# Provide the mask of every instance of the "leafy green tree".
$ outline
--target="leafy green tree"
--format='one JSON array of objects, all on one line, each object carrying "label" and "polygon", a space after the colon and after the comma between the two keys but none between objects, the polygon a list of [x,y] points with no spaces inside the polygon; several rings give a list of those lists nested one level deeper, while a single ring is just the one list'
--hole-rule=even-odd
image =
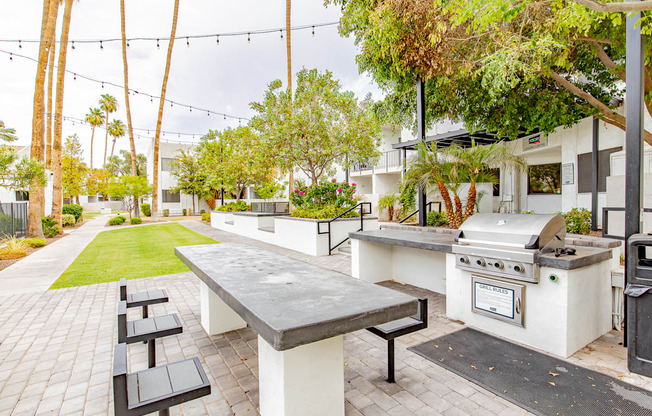
[{"label": "leafy green tree", "polygon": [[[447,2],[423,0],[389,0],[381,2],[371,2],[364,0],[333,0],[344,8],[340,29],[344,35],[353,35],[362,52],[357,59],[361,70],[369,73],[388,93],[385,101],[376,107],[379,113],[396,123],[408,125],[414,122],[415,99],[414,85],[417,75],[426,81],[426,117],[429,123],[446,118],[463,121],[470,130],[485,129],[510,138],[515,138],[521,128],[549,132],[560,126],[570,126],[583,117],[594,115],[608,123],[624,129],[625,117],[613,109],[614,98],[622,98],[625,78],[625,21],[622,13],[598,13],[576,3],[557,0],[452,0]],[[649,113],[652,105],[652,66],[649,29],[643,27],[646,34],[645,101]],[[645,140],[652,145],[652,134],[645,131]]]},{"label": "leafy green tree", "polygon": [[[44,162],[27,157],[18,160],[18,155],[14,149],[3,142],[0,146],[0,185],[9,188],[19,190],[26,190],[32,192],[46,185],[47,181]],[[0,141],[5,142],[12,142],[18,139],[15,133],[15,129],[6,127],[3,121],[0,121]]]},{"label": "leafy green tree", "polygon": [[74,134],[66,139],[62,152],[61,160],[62,176],[62,182],[63,194],[72,197],[76,197],[79,204],[79,196],[84,190],[84,178],[86,177],[88,170],[82,159],[83,153],[81,144],[77,135]]},{"label": "leafy green tree", "polygon": [[248,126],[240,126],[236,128],[228,128],[221,132],[211,130],[202,140],[196,151],[201,173],[204,178],[204,192],[208,193],[212,190],[223,189],[227,192],[232,192],[238,200],[243,197],[246,187],[259,185],[271,181],[277,173],[274,166],[274,158],[269,156],[273,153],[266,142]]},{"label": "leafy green tree", "polygon": [[175,178],[177,183],[171,190],[173,192],[180,192],[192,196],[192,213],[195,214],[195,195],[200,197],[206,193],[205,182],[206,176],[205,172],[201,167],[196,154],[192,151],[188,151],[180,150],[176,156],[172,160],[172,165],[175,169],[171,171],[171,176]]},{"label": "leafy green tree", "polygon": [[282,83],[279,79],[270,83],[262,101],[252,103],[251,107],[258,113],[249,124],[267,140],[273,151],[266,156],[276,155],[276,164],[285,172],[289,172],[296,167],[308,176],[313,184],[317,184],[322,177],[333,174],[336,164],[347,167],[358,161],[371,159],[379,155],[376,149],[382,133],[378,121],[368,105],[360,105],[352,92],[342,91],[339,82],[333,78],[331,72],[319,73],[316,69],[308,70],[304,68],[297,73],[296,87],[293,95],[282,89]]},{"label": "leafy green tree", "polygon": [[[119,155],[110,156],[104,168],[113,176],[124,176],[131,175],[132,165],[131,152],[124,150],[120,150]],[[146,168],[147,161],[145,154],[137,154],[137,168],[138,176],[143,177],[147,177]]]},{"label": "leafy green tree", "polygon": [[137,199],[149,196],[152,192],[152,187],[148,185],[146,177],[129,175],[123,175],[125,176],[113,177],[109,179],[107,190],[108,195],[113,197],[122,199],[126,209],[129,211],[131,219],[131,213],[135,207],[134,202],[134,197]]}]

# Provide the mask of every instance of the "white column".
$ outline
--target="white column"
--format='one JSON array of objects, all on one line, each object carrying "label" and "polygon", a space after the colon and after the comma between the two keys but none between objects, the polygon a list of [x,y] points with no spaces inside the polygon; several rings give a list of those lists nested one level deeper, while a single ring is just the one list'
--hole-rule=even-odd
[{"label": "white column", "polygon": [[297,347],[284,351],[277,351],[258,335],[259,377],[260,412],[262,416],[304,416],[309,415],[332,416],[344,416],[343,335]]},{"label": "white column", "polygon": [[208,335],[215,335],[243,328],[247,326],[246,322],[236,313],[215,293],[202,281],[200,281],[201,320],[201,323]]},{"label": "white column", "polygon": [[365,241],[357,239],[351,239],[351,260],[352,270],[351,275],[356,278],[372,283],[393,279],[393,257],[392,246],[388,244],[382,244]]}]

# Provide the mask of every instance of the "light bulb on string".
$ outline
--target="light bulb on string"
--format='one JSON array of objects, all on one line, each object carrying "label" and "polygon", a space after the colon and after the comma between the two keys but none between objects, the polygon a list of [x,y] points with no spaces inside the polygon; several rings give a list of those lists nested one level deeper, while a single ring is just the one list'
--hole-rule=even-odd
[{"label": "light bulb on string", "polygon": [[130,44],[128,40],[126,43],[127,48],[131,47],[130,46]]},{"label": "light bulb on string", "polygon": [[102,89],[104,89],[104,82],[102,82],[101,87],[102,85]]},{"label": "light bulb on string", "polygon": [[159,39],[157,39],[157,49],[160,49]]},{"label": "light bulb on string", "polygon": [[219,47],[220,42],[219,39],[219,35],[217,35],[216,38],[216,43]]},{"label": "light bulb on string", "polygon": [[100,42],[100,49],[103,50],[103,44],[101,39]]},{"label": "light bulb on string", "polygon": [[10,61],[13,61],[13,55],[14,54],[10,53]]},{"label": "light bulb on string", "polygon": [[315,28],[316,27],[312,26],[312,35],[314,38],[315,34]]},{"label": "light bulb on string", "polygon": [[248,43],[250,43],[251,42],[250,33],[246,34],[248,35]]},{"label": "light bulb on string", "polygon": [[280,34],[280,38],[283,39],[284,35],[283,37],[283,31],[281,30],[279,30]]},{"label": "light bulb on string", "polygon": [[192,107],[189,107],[190,111],[191,113],[192,111]]},{"label": "light bulb on string", "polygon": [[210,111],[207,111],[207,116],[210,116]]},{"label": "light bulb on string", "polygon": [[173,103],[171,100],[170,103],[171,109],[173,107]]},{"label": "light bulb on string", "polygon": [[74,75],[74,80],[78,79],[76,77],[76,72]]},{"label": "light bulb on string", "polygon": [[22,49],[22,45],[20,39],[18,42],[19,49]]},{"label": "light bulb on string", "polygon": [[224,113],[224,120],[226,120],[226,115]]},{"label": "light bulb on string", "polygon": [[71,48],[73,51],[75,48],[74,41],[72,41]]},{"label": "light bulb on string", "polygon": [[187,47],[191,46],[190,45],[189,43],[189,39],[187,36],[186,40],[187,38]]},{"label": "light bulb on string", "polygon": [[153,103],[153,98],[154,97],[150,96],[150,102]]}]

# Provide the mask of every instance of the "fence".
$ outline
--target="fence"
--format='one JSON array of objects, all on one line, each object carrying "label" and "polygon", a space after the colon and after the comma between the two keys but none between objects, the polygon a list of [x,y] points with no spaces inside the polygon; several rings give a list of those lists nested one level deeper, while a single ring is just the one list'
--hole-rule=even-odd
[{"label": "fence", "polygon": [[28,220],[28,202],[13,202],[9,203],[0,203],[0,236],[4,236],[6,235],[20,237],[25,237],[26,235]]},{"label": "fence", "polygon": [[377,171],[381,172],[384,171],[386,172],[393,168],[400,168],[403,164],[403,156],[402,151],[398,150],[392,150],[382,153],[382,154],[375,164],[367,162],[356,163],[352,168],[352,172],[359,172],[367,170]]}]

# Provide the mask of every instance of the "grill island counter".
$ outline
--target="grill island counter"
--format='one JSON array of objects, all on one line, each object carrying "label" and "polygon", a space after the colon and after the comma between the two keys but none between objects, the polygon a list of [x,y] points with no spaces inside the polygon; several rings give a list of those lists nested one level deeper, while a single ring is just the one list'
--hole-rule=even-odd
[{"label": "grill island counter", "polygon": [[399,292],[358,280],[346,275],[243,244],[223,243],[209,245],[177,247],[174,253],[201,279],[201,323],[209,335],[221,333],[244,327],[249,324],[258,334],[260,408],[262,416],[344,415],[343,334],[410,316],[417,312],[417,299]]},{"label": "grill island counter", "polygon": [[[518,214],[475,214],[463,224],[460,230],[422,229],[412,227],[413,231],[390,229],[352,233],[352,275],[366,281],[375,282],[392,279],[446,294],[446,313],[449,318],[462,321],[473,327],[565,358],[610,330],[612,319],[612,303],[611,270],[619,265],[619,240],[566,236],[564,218],[556,215]],[[574,255],[563,254],[570,248],[576,251]]]}]

